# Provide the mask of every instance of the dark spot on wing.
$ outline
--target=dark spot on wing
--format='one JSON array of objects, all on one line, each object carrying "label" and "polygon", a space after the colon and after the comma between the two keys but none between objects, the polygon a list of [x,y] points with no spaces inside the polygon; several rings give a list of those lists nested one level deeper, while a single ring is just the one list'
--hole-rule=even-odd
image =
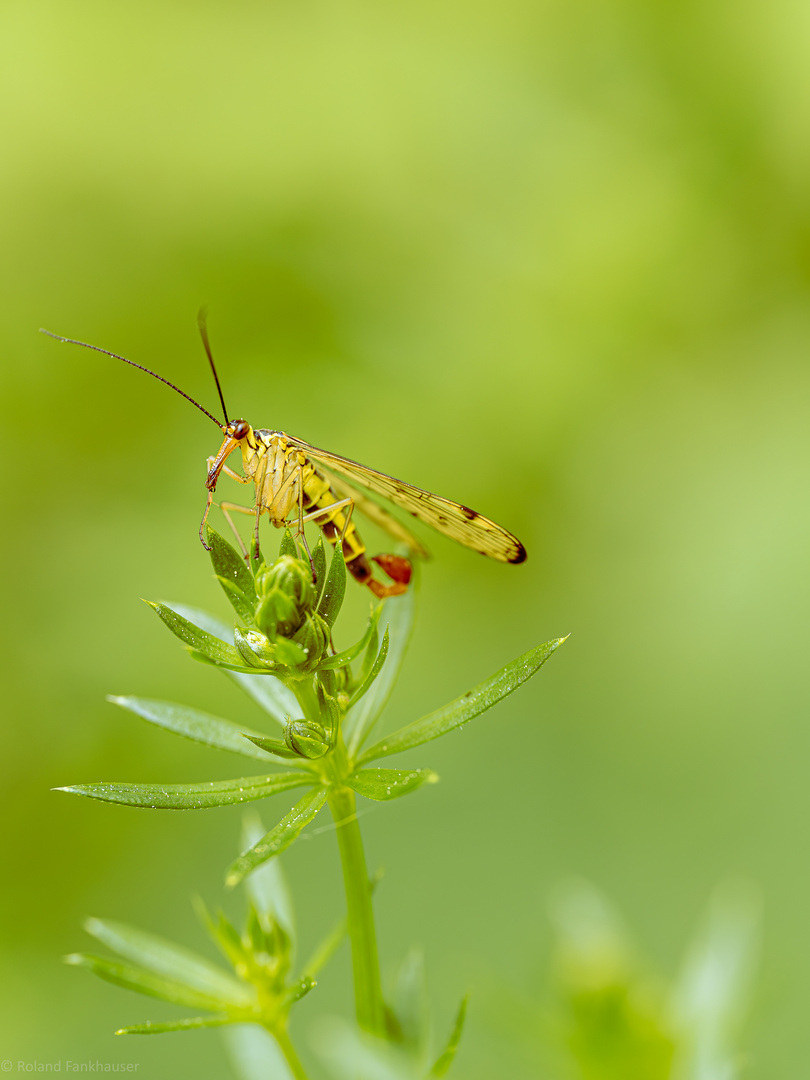
[{"label": "dark spot on wing", "polygon": [[516,541],[517,545],[517,549],[514,554],[511,554],[508,561],[513,564],[518,564],[524,562],[527,557],[527,553],[524,547],[520,542]]},{"label": "dark spot on wing", "polygon": [[466,506],[459,504],[459,508],[467,519],[471,521],[474,520],[480,516],[477,512],[473,510]]}]

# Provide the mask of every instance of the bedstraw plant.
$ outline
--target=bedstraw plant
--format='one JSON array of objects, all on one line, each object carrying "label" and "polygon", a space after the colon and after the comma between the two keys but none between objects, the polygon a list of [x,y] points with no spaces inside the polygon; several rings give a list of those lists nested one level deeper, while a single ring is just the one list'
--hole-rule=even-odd
[{"label": "bedstraw plant", "polygon": [[[436,1058],[427,1057],[423,1032],[413,1033],[407,1008],[384,1000],[370,881],[356,807],[357,797],[383,802],[411,793],[439,779],[430,768],[389,768],[376,762],[450,733],[496,704],[533,676],[564,640],[559,637],[534,648],[450,703],[373,742],[372,736],[399,673],[413,625],[415,588],[372,609],[365,632],[352,646],[337,650],[335,627],[346,589],[346,563],[338,546],[328,567],[323,541],[316,544],[311,562],[302,558],[289,531],[284,534],[278,558],[267,565],[258,551],[249,563],[210,527],[207,534],[215,574],[234,610],[236,622],[231,627],[205,613],[176,604],[152,603],[154,611],[197,661],[219,668],[259,704],[273,727],[271,735],[179,704],[136,697],[110,697],[111,701],[152,724],[212,748],[237,752],[254,766],[250,775],[198,784],[92,783],[59,789],[99,800],[152,809],[185,810],[252,802],[280,792],[305,790],[273,829],[253,837],[226,871],[227,886],[246,882],[252,894],[245,926],[241,933],[221,914],[215,918],[203,910],[203,921],[234,970],[232,974],[191,953],[132,928],[92,919],[86,926],[92,935],[121,955],[125,962],[80,954],[67,958],[112,982],[207,1014],[164,1023],[149,1023],[123,1028],[121,1033],[142,1034],[245,1022],[258,1023],[275,1038],[295,1079],[306,1076],[287,1029],[290,1009],[315,986],[315,976],[345,933],[350,942],[357,1024],[368,1034],[414,1051],[413,1076],[441,1076],[450,1068],[464,1021],[463,1002],[449,1040]],[[325,806],[333,818],[345,886],[346,916],[310,962],[294,977],[291,927],[275,889],[267,887],[259,900],[252,884],[275,872],[271,861],[287,849]]]}]

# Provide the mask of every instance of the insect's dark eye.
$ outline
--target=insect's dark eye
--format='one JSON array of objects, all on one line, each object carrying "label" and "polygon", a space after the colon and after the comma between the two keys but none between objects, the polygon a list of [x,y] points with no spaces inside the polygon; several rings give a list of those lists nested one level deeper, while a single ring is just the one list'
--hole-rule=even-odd
[{"label": "insect's dark eye", "polygon": [[232,437],[238,440],[244,439],[248,434],[250,430],[250,426],[245,420],[239,420],[235,421],[232,421],[230,425]]}]

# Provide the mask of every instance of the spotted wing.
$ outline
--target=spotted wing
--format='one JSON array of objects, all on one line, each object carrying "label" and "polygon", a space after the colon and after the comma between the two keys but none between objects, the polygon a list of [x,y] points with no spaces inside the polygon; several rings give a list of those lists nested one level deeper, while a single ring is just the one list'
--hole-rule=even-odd
[{"label": "spotted wing", "polygon": [[[526,559],[526,551],[518,539],[494,522],[471,509],[340,456],[313,446],[287,434],[288,443],[304,452],[313,462],[357,485],[391,502],[450,538],[482,554],[504,562],[519,563]],[[382,510],[387,520],[392,517]]]},{"label": "spotted wing", "polygon": [[423,558],[429,558],[429,552],[419,539],[394,516],[376,502],[341,478],[329,476],[331,489],[341,498],[351,498],[357,508],[369,519],[385,531],[392,537],[407,544],[411,551]]}]

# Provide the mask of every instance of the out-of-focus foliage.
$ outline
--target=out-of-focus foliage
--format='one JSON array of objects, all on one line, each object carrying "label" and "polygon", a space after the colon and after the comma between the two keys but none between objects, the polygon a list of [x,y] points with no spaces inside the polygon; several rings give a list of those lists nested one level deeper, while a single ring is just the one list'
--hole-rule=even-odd
[{"label": "out-of-focus foliage", "polygon": [[749,889],[730,885],[716,893],[703,928],[688,953],[681,975],[668,982],[654,975],[637,958],[627,936],[603,898],[594,889],[579,882],[560,889],[554,906],[558,937],[556,1014],[559,1040],[568,1049],[559,1066],[561,1073],[587,1080],[729,1080],[745,1074],[747,1055],[739,1043],[742,1025],[751,1004],[752,978],[758,951],[758,906]]},{"label": "out-of-focus foliage", "polygon": [[[150,815],[47,793],[67,780],[148,781],[159,754],[166,774],[196,784],[210,775],[206,750],[177,746],[103,700],[107,693],[186,701],[202,712],[227,716],[233,691],[217,673],[165,658],[165,635],[137,596],[209,606],[216,586],[195,533],[204,507],[204,461],[220,442],[215,426],[162,385],[115,361],[37,336],[37,326],[87,339],[152,367],[214,409],[217,403],[194,323],[204,301],[229,409],[465,502],[514,530],[530,553],[525,566],[499,567],[430,534],[418,625],[390,711],[391,730],[451,698],[537,641],[571,630],[572,638],[538,685],[507,701],[491,721],[431,745],[430,763],[444,778],[425,799],[368,810],[362,823],[373,865],[386,861],[378,905],[383,965],[389,975],[412,944],[423,944],[445,1031],[463,984],[474,990],[455,1070],[468,1079],[536,1076],[535,1061],[504,1018],[478,1004],[501,979],[533,989],[549,941],[536,907],[560,876],[581,873],[611,895],[660,971],[671,970],[711,888],[728,875],[754,879],[768,904],[760,1004],[739,1043],[762,1076],[792,1075],[806,1055],[809,873],[803,856],[810,805],[806,664],[810,338],[810,156],[807,131],[807,14],[796,4],[517,3],[287,4],[27,0],[0,11],[3,478],[3,837],[3,999],[12,1059],[117,1059],[120,1012],[100,984],[81,999],[55,957],[75,948],[75,926],[91,910],[190,944],[186,895],[215,889],[233,846],[238,809],[210,815]],[[317,837],[290,852],[289,866],[310,948],[336,917],[341,882],[322,878]],[[142,1039],[140,1072],[155,1078],[226,1071],[217,1033],[203,1031],[172,1054]],[[318,989],[320,1009],[345,1014],[340,963]],[[354,636],[366,625],[367,599],[354,589]],[[259,708],[244,697],[244,726],[258,728]],[[358,522],[372,552],[385,549],[378,533]]]}]

